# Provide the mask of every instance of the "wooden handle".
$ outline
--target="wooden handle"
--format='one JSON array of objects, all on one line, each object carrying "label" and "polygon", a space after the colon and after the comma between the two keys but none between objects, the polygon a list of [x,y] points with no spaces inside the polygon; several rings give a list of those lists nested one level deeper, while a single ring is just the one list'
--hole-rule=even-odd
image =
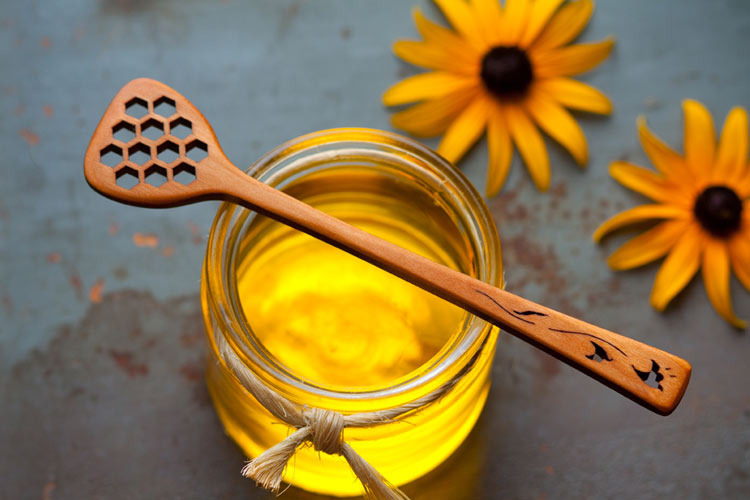
[{"label": "wooden handle", "polygon": [[614,389],[638,403],[662,415],[670,414],[681,400],[690,378],[691,366],[681,358],[534,303],[425,258],[334,218],[248,176],[227,161],[212,179],[211,185],[221,188],[222,193],[251,206],[262,213],[310,234],[369,262],[465,309],[530,343]]},{"label": "wooden handle", "polygon": [[473,279],[474,283],[463,282],[459,294],[474,305],[476,314],[501,327],[510,333],[532,344],[644,406],[662,415],[669,415],[679,403],[687,387],[691,373],[691,365],[684,360],[667,352],[574,318]]},{"label": "wooden handle", "polygon": [[[114,98],[94,133],[84,160],[86,179],[99,192],[118,201],[143,206],[163,207],[189,203],[208,198],[230,198],[340,248],[451,302],[483,318],[599,380],[639,403],[661,414],[668,414],[677,406],[688,384],[691,368],[687,362],[662,351],[538,305],[429,260],[331,217],[248,176],[231,164],[224,154],[208,121],[189,101],[168,86],[150,79],[136,79],[124,86]],[[179,127],[188,128],[189,135],[174,134]],[[160,136],[155,139],[143,136],[148,129]],[[159,106],[171,104],[171,112],[158,111]],[[177,157],[172,160],[161,155],[170,152]],[[124,130],[131,138],[122,138],[118,134]],[[179,180],[181,174],[188,175],[189,179]],[[108,155],[116,157],[114,161],[105,160]],[[131,111],[140,107],[143,113]]]}]

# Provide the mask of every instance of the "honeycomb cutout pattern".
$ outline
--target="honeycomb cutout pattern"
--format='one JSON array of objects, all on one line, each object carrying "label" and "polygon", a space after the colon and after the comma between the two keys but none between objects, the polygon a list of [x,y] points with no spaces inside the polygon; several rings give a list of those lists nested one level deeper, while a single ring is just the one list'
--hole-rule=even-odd
[{"label": "honeycomb cutout pattern", "polygon": [[163,95],[152,102],[135,96],[124,104],[127,117],[112,126],[111,142],[100,151],[100,163],[114,171],[116,184],[123,189],[131,189],[139,185],[149,186],[158,188],[168,183],[185,186],[191,184],[197,177],[197,165],[208,156],[208,145],[194,134],[191,121],[179,115],[175,101]]}]

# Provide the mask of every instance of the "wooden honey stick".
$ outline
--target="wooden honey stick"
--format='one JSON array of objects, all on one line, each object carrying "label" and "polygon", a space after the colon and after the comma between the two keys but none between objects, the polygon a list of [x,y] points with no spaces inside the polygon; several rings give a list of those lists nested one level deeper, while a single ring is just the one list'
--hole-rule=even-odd
[{"label": "wooden honey stick", "polygon": [[[554,356],[644,406],[662,415],[669,415],[680,402],[690,379],[691,365],[679,357],[540,305],[437,263],[345,223],[251,177],[231,163],[224,154],[208,121],[187,99],[171,88],[155,80],[141,78],[129,82],[115,96],[94,133],[86,153],[84,163],[85,176],[91,186],[106,197],[132,205],[148,207],[170,207],[211,199],[229,200],[241,204],[329,243],[451,302]],[[154,110],[170,109],[167,119],[160,118]],[[133,116],[139,107],[143,116]]]}]

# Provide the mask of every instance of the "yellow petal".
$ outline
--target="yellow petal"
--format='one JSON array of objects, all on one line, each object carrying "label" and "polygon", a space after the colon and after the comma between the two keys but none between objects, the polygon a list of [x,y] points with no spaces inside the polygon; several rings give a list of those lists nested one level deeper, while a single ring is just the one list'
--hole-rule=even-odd
[{"label": "yellow petal", "polygon": [[457,118],[450,126],[446,132],[438,147],[437,152],[453,163],[458,162],[472,145],[478,140],[485,128],[487,121],[488,104],[486,100],[483,96],[478,96]]},{"label": "yellow petal", "polygon": [[650,170],[626,162],[616,161],[611,164],[609,170],[611,176],[623,185],[656,201],[668,202],[675,205],[682,206],[689,206],[691,201],[688,197],[679,192],[660,175]]},{"label": "yellow petal", "polygon": [[469,65],[442,49],[436,45],[423,42],[401,40],[394,43],[393,49],[395,54],[405,61],[415,65],[431,69],[442,70],[446,70],[464,75],[473,76],[478,74],[478,67]]},{"label": "yellow petal", "polygon": [[504,110],[510,133],[537,188],[541,191],[545,191],[549,188],[550,168],[548,154],[542,136],[524,110],[515,105],[508,105]]},{"label": "yellow petal", "polygon": [[418,104],[392,115],[391,120],[394,127],[404,130],[414,135],[422,137],[429,137],[441,134],[472,99],[476,96],[476,91],[458,91],[439,98]]},{"label": "yellow petal", "polygon": [[707,240],[703,260],[702,274],[707,293],[711,302],[718,313],[731,324],[738,328],[746,328],[746,322],[736,317],[732,307],[730,293],[730,266],[728,249],[725,243],[712,238]]},{"label": "yellow petal", "polygon": [[695,100],[683,100],[684,120],[684,142],[685,154],[687,163],[694,172],[702,178],[707,178],[713,166],[715,143],[715,133],[712,118],[705,106]]},{"label": "yellow petal", "polygon": [[513,150],[510,136],[504,115],[503,110],[499,107],[490,114],[488,122],[488,131],[487,135],[488,139],[489,161],[486,189],[486,193],[487,197],[491,197],[497,194],[504,184],[511,164]]},{"label": "yellow petal", "polygon": [[528,47],[537,37],[542,30],[547,24],[554,13],[564,0],[535,0],[532,5],[528,23],[519,43],[520,47]]},{"label": "yellow petal", "polygon": [[452,26],[475,48],[479,48],[486,47],[486,43],[484,42],[478,29],[478,24],[469,5],[463,0],[458,1],[454,0],[434,0]]},{"label": "yellow petal", "polygon": [[692,224],[680,238],[672,249],[657,273],[653,287],[650,300],[652,306],[662,312],[669,302],[686,286],[696,273],[700,265],[701,255],[703,248],[703,240],[700,228],[696,224]]},{"label": "yellow petal", "polygon": [[434,99],[462,89],[467,89],[478,84],[475,78],[468,77],[446,72],[430,72],[420,74],[407,78],[389,88],[383,96],[383,103],[387,106],[394,106],[424,100]]},{"label": "yellow petal", "polygon": [[600,64],[610,53],[615,41],[611,37],[600,42],[572,45],[561,48],[546,50],[542,52],[533,51],[529,53],[534,69],[534,77],[543,78],[561,76],[569,76],[585,72]]},{"label": "yellow petal", "polygon": [[[730,256],[735,275],[748,291],[750,291],[750,223],[746,223],[744,230],[737,234],[730,240],[729,245]],[[750,205],[749,201],[746,205]]]},{"label": "yellow petal", "polygon": [[541,93],[535,93],[524,101],[524,105],[539,126],[549,135],[569,151],[579,165],[586,165],[588,156],[586,139],[579,125],[570,114],[561,106]]},{"label": "yellow petal", "polygon": [[417,29],[427,43],[434,46],[464,64],[476,69],[480,56],[480,52],[475,49],[463,38],[453,31],[444,27],[434,23],[424,17],[419,9],[415,8],[413,14]]},{"label": "yellow petal", "polygon": [[532,49],[549,49],[559,47],[575,39],[585,27],[593,11],[593,2],[590,0],[579,0],[565,4],[555,15],[554,14],[541,33],[532,44]]},{"label": "yellow petal", "polygon": [[502,32],[499,34],[500,38],[499,43],[505,45],[517,45],[522,36],[528,22],[529,16],[531,12],[531,2],[528,0],[506,0],[504,6],[502,13]]},{"label": "yellow petal", "polygon": [[746,110],[740,107],[736,107],[731,110],[726,119],[718,147],[713,175],[714,182],[719,182],[737,178],[743,172],[748,160],[748,116]]},{"label": "yellow petal", "polygon": [[502,17],[500,3],[498,0],[470,0],[474,10],[474,14],[478,24],[482,29],[484,39],[489,46],[499,45],[500,41],[499,34],[502,30]]},{"label": "yellow petal", "polygon": [[750,198],[750,165],[746,165],[744,171],[745,172],[740,173],[735,181],[736,188],[739,195],[742,199]]},{"label": "yellow petal", "polygon": [[593,238],[594,242],[600,242],[604,236],[616,230],[629,225],[655,219],[688,219],[690,216],[690,212],[683,208],[677,207],[671,205],[653,204],[648,204],[635,207],[615,215],[603,223],[594,233]]},{"label": "yellow petal", "polygon": [[612,112],[612,105],[608,97],[596,89],[582,82],[568,78],[558,77],[538,80],[534,83],[534,87],[547,94],[566,107],[578,110],[607,115]]},{"label": "yellow petal", "polygon": [[679,220],[670,220],[661,223],[649,230],[627,242],[609,257],[607,263],[614,270],[627,270],[647,264],[665,255],[674,245],[682,235],[688,225],[688,222]]},{"label": "yellow petal", "polygon": [[684,178],[689,175],[689,173],[683,157],[678,154],[656,136],[650,132],[647,127],[645,117],[639,116],[637,122],[638,130],[641,143],[644,150],[653,163],[656,168],[666,176],[674,179],[680,182],[685,182],[689,179]]}]

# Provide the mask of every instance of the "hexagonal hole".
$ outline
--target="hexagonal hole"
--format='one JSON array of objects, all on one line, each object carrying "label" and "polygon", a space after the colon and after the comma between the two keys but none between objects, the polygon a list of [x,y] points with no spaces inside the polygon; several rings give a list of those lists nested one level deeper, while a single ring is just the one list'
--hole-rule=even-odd
[{"label": "hexagonal hole", "polygon": [[136,129],[135,125],[130,123],[126,121],[121,121],[113,127],[113,135],[114,139],[124,143],[128,142],[134,138],[136,133]]},{"label": "hexagonal hole", "polygon": [[182,117],[180,117],[170,123],[170,134],[180,139],[184,139],[189,136],[192,132],[192,125],[190,121]]},{"label": "hexagonal hole", "polygon": [[139,183],[138,172],[134,169],[130,167],[126,166],[116,171],[116,183],[118,186],[128,190],[131,189]]},{"label": "hexagonal hole", "polygon": [[125,104],[126,110],[126,114],[135,118],[140,119],[148,113],[148,103],[144,100],[140,98],[136,97],[129,101]]},{"label": "hexagonal hole", "polygon": [[141,135],[151,140],[156,140],[164,135],[164,124],[161,122],[153,118],[151,118],[144,122],[141,126]]},{"label": "hexagonal hole", "polygon": [[195,162],[199,162],[206,158],[208,153],[207,150],[207,145],[203,142],[197,139],[196,139],[189,143],[186,147],[186,156]]},{"label": "hexagonal hole", "polygon": [[144,178],[146,183],[151,185],[155,187],[158,187],[165,183],[168,179],[167,176],[167,170],[163,167],[156,165],[151,165],[145,169],[144,174]]},{"label": "hexagonal hole", "polygon": [[179,149],[178,145],[173,142],[169,141],[165,141],[165,142],[157,146],[157,157],[161,162],[169,164],[179,158]]},{"label": "hexagonal hole", "polygon": [[150,148],[145,144],[141,143],[137,143],[128,149],[128,160],[138,165],[142,165],[151,159],[151,155]]},{"label": "hexagonal hole", "polygon": [[196,172],[195,167],[189,164],[185,163],[181,163],[173,168],[173,180],[183,185],[187,185],[194,181],[196,177]]},{"label": "hexagonal hole", "polygon": [[163,117],[167,118],[173,115],[176,111],[176,106],[175,101],[167,97],[161,97],[154,101],[154,112],[159,115]]},{"label": "hexagonal hole", "polygon": [[123,159],[123,152],[121,148],[115,145],[111,144],[104,148],[100,152],[100,161],[105,165],[111,167],[115,167],[121,163]]}]

